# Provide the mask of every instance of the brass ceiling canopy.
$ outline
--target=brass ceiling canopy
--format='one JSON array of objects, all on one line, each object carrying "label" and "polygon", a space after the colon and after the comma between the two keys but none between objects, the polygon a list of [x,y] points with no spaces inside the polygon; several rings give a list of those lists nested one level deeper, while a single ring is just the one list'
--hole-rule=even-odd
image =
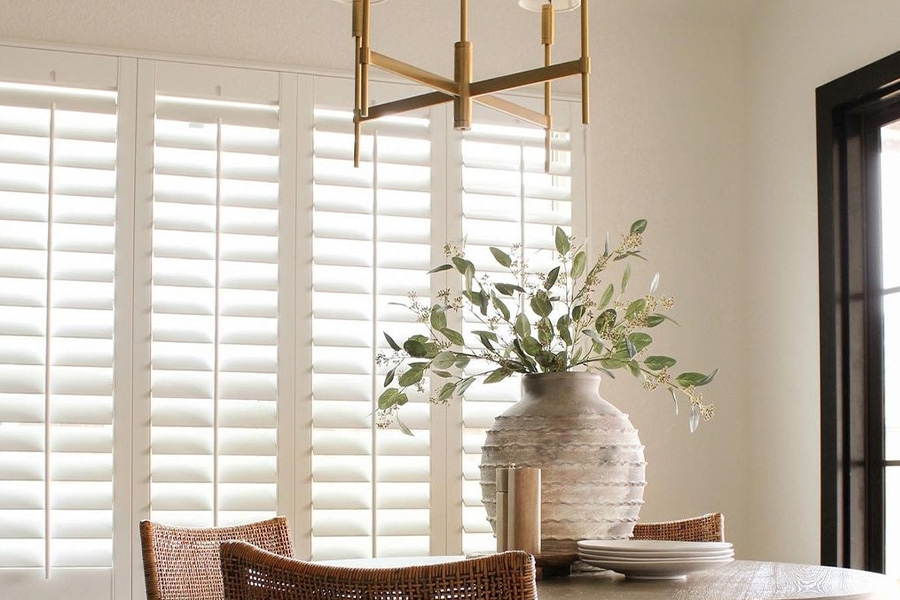
[{"label": "brass ceiling canopy", "polygon": [[[460,41],[455,44],[455,72],[452,80],[379,53],[370,48],[370,6],[387,0],[336,0],[353,6],[352,29],[356,49],[355,56],[354,165],[359,166],[361,123],[382,117],[452,101],[454,105],[454,128],[467,131],[471,126],[472,103],[476,102],[541,127],[545,130],[545,170],[549,173],[552,119],[551,110],[551,82],[556,79],[581,74],[582,82],[582,118],[584,125],[589,123],[589,75],[590,71],[588,13],[588,0],[519,0],[519,5],[527,10],[540,11],[542,16],[542,43],[544,47],[544,66],[511,74],[473,82],[473,45],[468,39],[468,0],[460,0]],[[435,91],[396,101],[369,106],[369,70],[371,66],[402,76],[429,87]],[[556,11],[573,10],[581,6],[581,58],[553,65],[551,61],[551,49],[554,39],[554,15]],[[544,112],[540,113],[494,95],[499,92],[544,82]]]}]

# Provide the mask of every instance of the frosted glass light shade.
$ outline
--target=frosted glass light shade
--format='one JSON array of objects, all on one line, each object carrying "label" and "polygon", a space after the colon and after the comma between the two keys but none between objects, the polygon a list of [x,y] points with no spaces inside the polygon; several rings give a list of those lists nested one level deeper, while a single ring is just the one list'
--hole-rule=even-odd
[{"label": "frosted glass light shade", "polygon": [[[580,0],[555,0],[552,2],[555,12],[564,12],[574,10],[580,6]],[[527,10],[537,12],[541,12],[543,4],[547,4],[548,0],[519,0],[519,6]]]}]

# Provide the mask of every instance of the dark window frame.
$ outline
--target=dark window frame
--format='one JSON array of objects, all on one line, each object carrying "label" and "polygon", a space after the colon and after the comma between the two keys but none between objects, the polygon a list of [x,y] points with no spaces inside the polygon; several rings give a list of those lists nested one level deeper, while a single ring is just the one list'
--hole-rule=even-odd
[{"label": "dark window frame", "polygon": [[879,125],[900,115],[900,51],[816,89],[817,124],[820,298],[821,470],[821,564],[885,571],[884,540],[884,449],[883,330],[881,261],[880,176],[878,162],[864,159],[880,151]]}]

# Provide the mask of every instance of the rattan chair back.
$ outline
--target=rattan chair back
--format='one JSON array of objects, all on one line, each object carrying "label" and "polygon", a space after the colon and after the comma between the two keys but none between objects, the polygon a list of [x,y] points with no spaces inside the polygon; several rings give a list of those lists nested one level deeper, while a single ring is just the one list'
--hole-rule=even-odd
[{"label": "rattan chair back", "polygon": [[140,522],[140,531],[147,600],[221,600],[223,596],[219,549],[221,542],[228,540],[243,540],[282,556],[293,557],[293,549],[288,523],[286,517],[277,517],[269,520],[231,527],[193,528],[169,526],[145,520]]},{"label": "rattan chair back", "polygon": [[643,523],[636,523],[633,530],[633,539],[706,542],[725,542],[724,529],[724,515],[720,513],[710,513],[700,516],[686,519],[663,522]]},{"label": "rattan chair back", "polygon": [[509,552],[455,562],[395,568],[362,568],[325,565],[280,557],[243,542],[224,542],[221,548],[224,600],[445,600],[536,600],[534,557],[521,551]]}]

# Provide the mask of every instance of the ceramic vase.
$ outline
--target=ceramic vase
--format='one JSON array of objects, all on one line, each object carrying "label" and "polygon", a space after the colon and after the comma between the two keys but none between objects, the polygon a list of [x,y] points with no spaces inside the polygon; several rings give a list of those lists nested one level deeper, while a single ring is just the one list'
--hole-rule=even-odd
[{"label": "ceramic vase", "polygon": [[522,376],[523,398],[496,419],[487,435],[482,451],[481,474],[482,500],[493,528],[495,520],[496,498],[495,468],[510,465],[539,467],[542,471],[541,508],[542,552],[576,552],[575,541],[583,539],[624,539],[629,537],[641,507],[645,484],[645,460],[638,433],[625,414],[599,395],[600,374],[580,372],[562,372]]}]

